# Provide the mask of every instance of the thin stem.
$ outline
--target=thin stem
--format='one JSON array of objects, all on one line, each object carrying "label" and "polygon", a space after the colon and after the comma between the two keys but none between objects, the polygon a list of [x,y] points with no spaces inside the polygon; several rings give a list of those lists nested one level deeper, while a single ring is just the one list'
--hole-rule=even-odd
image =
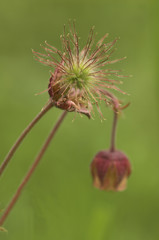
[{"label": "thin stem", "polygon": [[115,151],[115,143],[116,129],[117,124],[118,114],[115,110],[114,112],[114,118],[112,127],[111,140],[110,151],[113,152]]},{"label": "thin stem", "polygon": [[49,108],[50,110],[52,106],[53,108],[53,104],[52,102],[50,103],[39,113],[25,129],[19,137],[15,143],[12,147],[2,163],[0,167],[0,177],[7,166],[12,157],[21,143],[25,137],[30,131],[33,127],[42,117],[46,112],[48,112]]},{"label": "thin stem", "polygon": [[45,142],[36,158],[26,175],[19,186],[15,194],[11,200],[8,206],[3,214],[0,219],[0,226],[2,226],[6,219],[9,214],[14,206],[20,195],[25,186],[29,180],[31,176],[35,170],[41,159],[49,145],[56,132],[61,124],[63,120],[67,113],[68,112],[64,111],[53,128]]}]

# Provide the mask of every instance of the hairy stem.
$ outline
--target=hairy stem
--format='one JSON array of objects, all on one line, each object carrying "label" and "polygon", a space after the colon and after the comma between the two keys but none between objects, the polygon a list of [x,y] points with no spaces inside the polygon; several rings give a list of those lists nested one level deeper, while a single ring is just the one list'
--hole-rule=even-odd
[{"label": "hairy stem", "polygon": [[33,127],[44,115],[47,111],[53,107],[53,103],[49,103],[33,120],[32,121],[25,129],[19,137],[15,143],[12,147],[2,163],[0,167],[0,177],[7,166],[11,159],[14,154],[21,143],[25,137],[30,131]]},{"label": "hairy stem", "polygon": [[110,151],[113,152],[115,151],[115,144],[116,130],[118,115],[118,114],[115,110],[114,112],[114,116],[112,128],[111,139]]},{"label": "hairy stem", "polygon": [[36,158],[26,175],[19,186],[15,194],[11,200],[8,206],[4,212],[0,219],[0,225],[1,227],[4,223],[7,217],[11,211],[19,197],[22,191],[29,180],[31,176],[35,170],[41,159],[49,145],[56,132],[61,124],[63,120],[67,113],[68,112],[64,111],[53,128],[45,142]]}]

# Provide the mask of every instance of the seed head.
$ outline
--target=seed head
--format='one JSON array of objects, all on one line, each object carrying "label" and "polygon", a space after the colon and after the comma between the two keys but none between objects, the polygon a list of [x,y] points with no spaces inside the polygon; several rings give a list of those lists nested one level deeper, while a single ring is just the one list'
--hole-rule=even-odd
[{"label": "seed head", "polygon": [[85,114],[90,118],[94,104],[96,107],[101,116],[102,116],[99,106],[99,101],[102,100],[108,105],[113,106],[113,109],[119,109],[119,100],[108,90],[113,89],[123,93],[125,93],[115,86],[121,82],[111,77],[125,77],[119,74],[120,70],[112,70],[107,68],[107,66],[122,60],[124,58],[113,60],[109,60],[114,51],[113,47],[117,40],[117,38],[111,42],[106,43],[105,40],[108,36],[107,34],[95,44],[94,43],[95,34],[94,33],[94,28],[91,29],[85,47],[80,50],[79,42],[79,38],[75,28],[75,23],[69,25],[69,33],[67,34],[64,26],[64,32],[61,36],[63,51],[61,51],[45,42],[45,46],[42,46],[46,53],[44,54],[33,51],[34,55],[37,57],[36,60],[55,69],[53,70],[49,81],[48,90],[50,98],[58,108],[64,109],[68,111],[74,111]]},{"label": "seed head", "polygon": [[113,151],[101,151],[97,153],[97,154],[94,158],[91,164],[91,171],[93,179],[94,186],[102,190],[106,190],[121,191],[125,189],[126,187],[127,179],[131,173],[131,166],[129,161],[125,154],[117,150],[112,152]]}]

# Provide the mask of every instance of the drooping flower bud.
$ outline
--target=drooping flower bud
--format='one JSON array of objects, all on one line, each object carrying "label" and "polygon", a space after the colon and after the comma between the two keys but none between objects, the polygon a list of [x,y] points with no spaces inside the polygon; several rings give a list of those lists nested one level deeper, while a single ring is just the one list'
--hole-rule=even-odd
[{"label": "drooping flower bud", "polygon": [[97,153],[97,154],[94,158],[91,164],[91,171],[93,179],[93,182],[94,186],[102,190],[123,191],[126,187],[127,179],[131,173],[131,166],[129,161],[126,155],[123,153],[117,150],[113,151],[108,150],[106,151],[101,151]]}]

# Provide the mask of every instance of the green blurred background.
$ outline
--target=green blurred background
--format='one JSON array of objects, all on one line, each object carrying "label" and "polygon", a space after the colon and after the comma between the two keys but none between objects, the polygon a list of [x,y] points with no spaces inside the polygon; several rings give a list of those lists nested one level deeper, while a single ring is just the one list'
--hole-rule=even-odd
[{"label": "green blurred background", "polygon": [[[157,1],[149,0],[97,0],[66,0],[12,0],[8,0],[0,2],[0,87],[0,107],[1,111],[0,124],[0,163],[11,146],[22,130],[44,106],[48,99],[48,93],[37,96],[33,95],[47,88],[49,76],[49,68],[40,64],[33,59],[31,48],[41,51],[40,44],[46,40],[51,44],[60,48],[60,42],[59,37],[63,30],[63,26],[70,19],[77,19],[77,30],[81,38],[81,46],[86,41],[90,27],[95,24],[98,39],[108,32],[110,34],[109,40],[120,37],[114,58],[127,56],[127,60],[115,65],[115,69],[123,69],[125,74],[132,74],[133,78],[125,79],[122,89],[131,94],[128,98],[120,94],[120,98],[126,103],[132,101],[130,106],[119,120],[117,142],[118,148],[128,155],[132,164],[133,172],[128,182],[127,191],[116,193],[100,191],[93,187],[89,167],[92,158],[99,150],[108,148],[112,121],[112,111],[108,109],[103,109],[106,121],[101,122],[98,116],[93,120],[89,120],[85,117],[76,116],[76,120],[72,122],[74,114],[70,113],[65,120],[35,173],[23,192],[18,202],[5,223],[8,233],[0,233],[0,240],[52,240],[68,240],[72,239],[81,240],[142,240],[159,239],[159,166],[157,145],[158,137],[158,92],[159,88],[158,79],[159,49],[158,42],[159,10]],[[57,109],[52,109],[37,125],[21,146],[0,181],[0,208],[5,208],[49,132],[61,112]]]}]

